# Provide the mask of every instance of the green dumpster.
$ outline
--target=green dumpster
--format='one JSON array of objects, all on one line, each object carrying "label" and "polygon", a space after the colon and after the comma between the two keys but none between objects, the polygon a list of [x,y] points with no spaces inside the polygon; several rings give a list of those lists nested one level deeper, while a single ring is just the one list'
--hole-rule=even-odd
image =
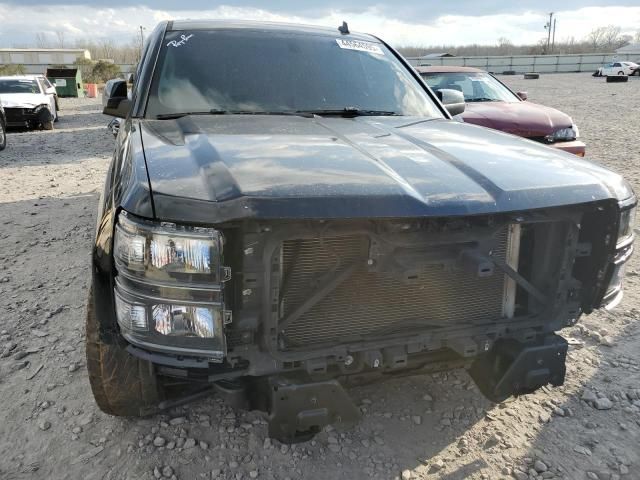
[{"label": "green dumpster", "polygon": [[60,97],[79,97],[83,92],[83,88],[81,75],[81,71],[76,68],[48,68],[46,72],[46,76],[49,81],[56,86],[57,95]]}]

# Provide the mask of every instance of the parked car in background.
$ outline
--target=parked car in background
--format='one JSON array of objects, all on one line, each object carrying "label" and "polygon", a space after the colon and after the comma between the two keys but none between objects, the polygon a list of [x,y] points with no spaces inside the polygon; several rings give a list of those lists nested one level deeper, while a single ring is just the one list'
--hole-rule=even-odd
[{"label": "parked car in background", "polygon": [[629,75],[640,74],[639,65],[633,62],[625,61],[619,62],[614,62],[606,64],[599,68],[596,72],[594,76],[608,76],[625,75]]},{"label": "parked car in background", "polygon": [[6,136],[6,118],[4,110],[0,101],[0,152],[2,149],[3,151],[6,146],[7,139]]},{"label": "parked car in background", "polygon": [[0,78],[0,101],[4,108],[8,127],[41,128],[48,130],[53,129],[53,124],[57,119],[56,99],[54,94],[38,76],[9,76]]},{"label": "parked car in background", "polygon": [[526,91],[515,93],[492,75],[485,71],[469,67],[430,66],[415,68],[429,86],[436,91],[441,90],[457,90],[463,93],[466,105],[461,117],[465,123],[470,123],[499,130],[533,140],[543,144],[581,156],[585,155],[585,144],[578,140],[579,133],[577,127],[569,116],[553,108],[537,104],[527,101]]}]

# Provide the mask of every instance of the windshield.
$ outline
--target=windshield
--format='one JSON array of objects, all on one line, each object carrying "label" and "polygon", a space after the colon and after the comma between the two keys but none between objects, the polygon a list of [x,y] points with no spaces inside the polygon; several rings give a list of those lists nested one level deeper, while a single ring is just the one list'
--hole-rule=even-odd
[{"label": "windshield", "polygon": [[28,93],[40,94],[40,89],[38,85],[35,80],[27,79],[0,79],[0,94]]},{"label": "windshield", "polygon": [[184,112],[204,113],[309,112],[339,112],[345,109],[372,114],[386,114],[437,117],[443,116],[420,84],[383,44],[375,42],[365,42],[324,35],[237,29],[224,30],[167,32],[152,83],[146,113],[146,118],[156,118]]},{"label": "windshield", "polygon": [[507,102],[516,102],[520,101],[518,97],[498,81],[490,75],[484,72],[429,72],[425,73],[421,73],[426,83],[434,90],[443,89],[453,89],[462,92],[466,102],[500,101]]}]

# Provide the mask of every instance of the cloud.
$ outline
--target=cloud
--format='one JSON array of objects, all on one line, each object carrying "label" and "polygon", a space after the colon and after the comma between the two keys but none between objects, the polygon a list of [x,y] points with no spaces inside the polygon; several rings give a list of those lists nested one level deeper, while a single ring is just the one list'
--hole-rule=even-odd
[{"label": "cloud", "polygon": [[[288,0],[275,0],[260,8],[260,2],[249,0],[230,1],[228,5],[211,8],[209,2],[194,1],[189,4],[189,8],[181,8],[185,3],[159,0],[151,6],[143,4],[133,7],[120,0],[111,1],[110,8],[102,8],[103,3],[67,0],[67,5],[42,4],[38,1],[25,0],[21,2],[0,2],[0,46],[33,45],[37,33],[44,33],[53,37],[58,30],[64,32],[67,43],[80,39],[112,39],[118,42],[130,42],[137,34],[140,24],[150,31],[158,21],[175,18],[199,18],[262,20],[302,23],[337,27],[343,20],[347,20],[352,30],[373,33],[396,46],[415,45],[422,46],[478,43],[495,44],[500,37],[505,37],[517,44],[534,43],[546,35],[543,26],[547,19],[547,12],[552,6],[548,0],[516,2],[463,0],[456,2],[427,2],[410,1],[396,2],[391,11],[390,2],[383,4],[374,1],[352,0],[345,5],[334,0],[304,2]],[[608,6],[609,0],[598,0],[600,5],[570,10],[571,5],[595,3],[589,0],[566,0],[562,6],[565,10],[555,12],[558,20],[557,38],[561,40],[569,37],[582,38],[596,27],[610,24],[619,25],[625,33],[633,33],[640,28],[640,6]],[[24,20],[29,19],[27,29]]]},{"label": "cloud", "polygon": [[[338,11],[356,13],[373,9],[385,15],[410,23],[419,23],[432,20],[446,15],[481,16],[500,14],[515,14],[527,11],[534,11],[541,14],[558,9],[559,5],[555,0],[521,0],[514,2],[506,2],[502,0],[457,0],[453,2],[446,2],[435,0],[403,0],[399,2],[391,2],[387,0],[320,0],[240,0],[227,0],[224,5],[242,9],[265,10],[287,16],[298,16],[310,18],[326,16],[329,11]],[[199,12],[212,9],[212,2],[208,0],[192,0],[188,2],[180,2],[173,0],[139,0],[136,5],[150,9],[177,12],[188,10]],[[9,5],[41,8],[54,5],[70,5],[84,7],[101,8],[105,5],[103,1],[72,0],[9,0],[4,2]],[[637,6],[637,0],[564,0],[561,5],[562,9],[567,11],[596,6],[604,7],[613,6]],[[110,0],[109,5],[117,11],[131,6],[130,0]]]}]

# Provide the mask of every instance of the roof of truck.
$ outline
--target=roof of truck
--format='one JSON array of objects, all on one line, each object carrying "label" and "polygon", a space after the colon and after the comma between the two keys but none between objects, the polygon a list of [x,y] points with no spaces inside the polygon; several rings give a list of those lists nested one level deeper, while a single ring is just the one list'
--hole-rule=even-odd
[{"label": "roof of truck", "polygon": [[339,38],[342,37],[353,39],[371,41],[380,41],[372,35],[364,33],[351,32],[345,35],[338,30],[338,25],[332,28],[309,25],[289,23],[268,22],[237,20],[175,20],[169,22],[167,30],[171,31],[194,30],[231,29],[241,29],[264,30],[297,33],[329,35],[334,35]]}]

